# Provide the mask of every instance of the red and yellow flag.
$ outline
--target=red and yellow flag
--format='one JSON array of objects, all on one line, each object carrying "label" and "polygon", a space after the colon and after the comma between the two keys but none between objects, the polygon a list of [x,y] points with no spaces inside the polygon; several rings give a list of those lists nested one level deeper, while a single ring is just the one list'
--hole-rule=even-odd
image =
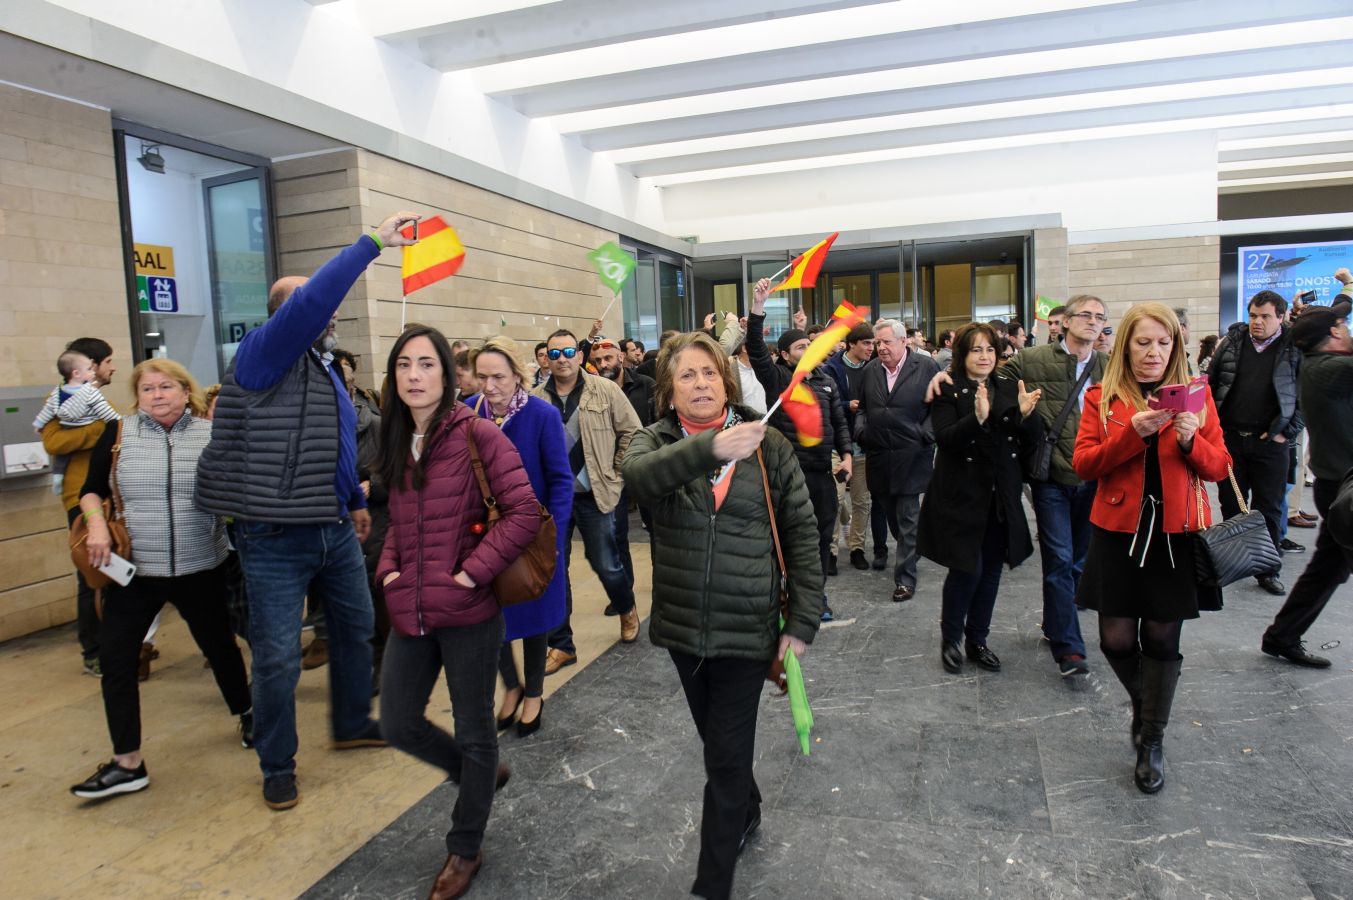
[{"label": "red and yellow flag", "polygon": [[771,290],[772,293],[787,289],[810,287],[814,285],[829,249],[840,233],[833,233],[790,262],[791,271],[785,279]]},{"label": "red and yellow flag", "polygon": [[816,396],[811,389],[802,384],[803,380],[832,353],[853,327],[863,321],[861,314],[850,303],[842,303],[837,309],[828,327],[815,338],[805,350],[796,367],[788,387],[780,396],[782,407],[795,426],[801,444],[809,448],[821,442],[823,435],[822,415]]},{"label": "red and yellow flag", "polygon": [[[403,292],[406,296],[421,288],[455,274],[464,262],[465,250],[454,230],[438,215],[421,221],[417,225],[418,244],[403,247],[402,270]],[[414,239],[414,225],[409,225],[400,231],[406,238]]]}]

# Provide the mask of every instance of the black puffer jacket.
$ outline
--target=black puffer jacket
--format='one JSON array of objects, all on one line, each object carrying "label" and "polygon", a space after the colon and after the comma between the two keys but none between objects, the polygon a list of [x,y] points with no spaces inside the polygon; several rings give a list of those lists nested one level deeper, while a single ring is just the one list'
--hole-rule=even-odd
[{"label": "black puffer jacket", "polygon": [[[1279,404],[1279,415],[1266,430],[1270,434],[1283,434],[1288,441],[1293,440],[1306,427],[1298,408],[1298,379],[1303,356],[1291,341],[1288,328],[1284,326],[1283,331],[1271,349],[1281,354],[1274,365],[1273,381]],[[1242,321],[1231,325],[1226,335],[1218,344],[1207,373],[1214,400],[1220,413],[1236,377],[1242,340],[1249,340],[1248,325]]]},{"label": "black puffer jacket", "polygon": [[[684,438],[675,414],[671,413],[633,436],[621,467],[629,494],[653,510],[653,600],[649,635],[655,645],[698,656],[771,660],[778,642],[778,570],[760,468],[755,455],[736,464],[726,498],[716,514],[709,475],[720,467],[712,449],[717,430]],[[819,626],[823,583],[816,522],[801,470],[785,437],[770,429],[761,443],[788,572],[789,604],[785,633],[811,643]],[[738,406],[744,421],[756,421],[756,413]]]},{"label": "black puffer jacket", "polygon": [[[808,447],[799,442],[794,424],[782,407],[771,416],[771,424],[779,429],[790,441],[804,471],[830,472],[833,450],[843,457],[851,452],[851,435],[846,416],[846,407],[835,379],[820,367],[803,382],[811,389],[818,400],[823,422],[821,443]],[[766,391],[768,405],[772,404],[786,388],[793,376],[792,369],[783,363],[773,360],[763,338],[764,316],[748,316],[748,335],[746,341],[749,359],[758,380]]]}]

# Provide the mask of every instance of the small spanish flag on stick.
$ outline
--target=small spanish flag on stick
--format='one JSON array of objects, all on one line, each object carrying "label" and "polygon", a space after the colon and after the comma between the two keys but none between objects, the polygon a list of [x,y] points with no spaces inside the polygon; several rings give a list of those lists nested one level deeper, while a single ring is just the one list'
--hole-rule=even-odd
[{"label": "small spanish flag on stick", "polygon": [[[464,261],[465,250],[454,230],[438,215],[402,228],[400,234],[411,240],[418,240],[416,244],[403,248],[402,267],[403,293],[405,297],[423,287],[456,274]],[[402,302],[401,317],[401,332],[405,323],[404,306]]]},{"label": "small spanish flag on stick", "polygon": [[780,404],[794,424],[801,444],[808,447],[816,446],[823,438],[823,425],[818,401],[812,390],[802,383],[816,367],[826,360],[854,326],[864,319],[853,305],[844,302],[839,305],[826,329],[817,336],[805,350],[795,369],[789,385],[766,414],[766,421]]},{"label": "small spanish flag on stick", "polygon": [[788,289],[810,287],[814,285],[831,245],[838,236],[839,232],[830,235],[791,261],[789,265],[772,276],[772,280],[787,270],[792,270],[787,278],[771,289],[770,293]]}]

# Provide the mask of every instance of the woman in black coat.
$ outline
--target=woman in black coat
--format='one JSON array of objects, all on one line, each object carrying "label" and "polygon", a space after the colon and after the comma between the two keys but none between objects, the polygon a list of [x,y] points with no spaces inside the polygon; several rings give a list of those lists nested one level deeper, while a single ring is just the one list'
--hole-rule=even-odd
[{"label": "woman in black coat", "polygon": [[1033,414],[1041,391],[1025,392],[1023,383],[996,377],[998,334],[987,324],[971,323],[957,331],[950,370],[954,383],[943,385],[932,406],[931,417],[938,447],[934,473],[919,517],[919,553],[950,570],[943,585],[941,661],[948,672],[958,673],[964,664],[958,641],[964,637],[967,657],[985,670],[1000,671],[1000,660],[986,645],[1003,563],[1015,567],[1032,554],[1033,547],[1021,501],[1022,458],[1043,436],[1042,418]]}]

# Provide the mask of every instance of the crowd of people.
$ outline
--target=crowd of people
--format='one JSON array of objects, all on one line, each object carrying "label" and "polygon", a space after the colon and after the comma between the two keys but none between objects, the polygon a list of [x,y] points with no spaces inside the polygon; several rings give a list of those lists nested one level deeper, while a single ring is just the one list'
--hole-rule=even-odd
[{"label": "crowd of people", "polygon": [[[765,416],[818,332],[801,310],[779,335],[765,328],[770,281],[754,285],[746,318],[709,316],[699,331],[663,333],[658,346],[559,329],[534,346],[534,372],[517,341],[500,335],[470,346],[423,324],[405,327],[369,390],[357,387],[357,358],[337,347],[337,310],[346,292],[385,248],[411,243],[399,230],[418,216],[397,212],[306,278],[284,278],[271,287],[267,322],[246,335],[224,380],[206,394],[178,362],[149,358],[130,375],[135,408],[120,418],[99,392],[115,374],[110,346],[96,339],[75,340],[57,362],[61,380],[35,426],[62,467],[61,498],[82,541],[78,630],[86,671],[100,676],[114,755],[71,791],[91,800],[146,789],[137,678],[157,613],[174,603],[211,668],[243,745],[257,752],[266,807],[281,811],[297,805],[295,687],[318,642],[328,668],[332,749],[393,746],[441,770],[460,788],[431,897],[461,897],[477,874],[494,794],[511,776],[497,754],[499,732],[529,736],[542,729],[545,678],[579,661],[572,631],[571,553],[575,532],[626,644],[641,632],[629,538],[631,510],[650,533],[653,582],[649,640],[669,653],[704,749],[705,786],[695,895],[729,897],[737,856],[761,823],[761,794],[753,775],[755,723],[764,682],[782,688],[785,654],[802,655],[822,626],[837,624],[829,593],[842,544],[855,570],[883,572],[893,551],[887,598],[900,605],[928,593],[940,606],[939,663],[945,672],[1002,670],[988,637],[1004,569],[1041,554],[1043,633],[1058,677],[1081,680],[1091,672],[1078,610],[1097,610],[1100,652],[1130,701],[1135,784],[1148,794],[1164,787],[1163,737],[1179,677],[1182,622],[1222,607],[1221,590],[1199,585],[1190,535],[1213,522],[1203,485],[1217,481],[1226,518],[1247,501],[1262,514],[1277,554],[1302,552],[1286,531],[1318,522],[1299,507],[1307,447],[1320,528],[1311,562],[1289,596],[1276,569],[1259,574],[1258,586],[1288,599],[1261,641],[1262,652],[1308,667],[1330,666],[1301,640],[1348,571],[1352,535],[1329,521],[1353,458],[1353,345],[1347,325],[1353,275],[1338,271],[1343,290],[1331,306],[1308,305],[1294,320],[1283,297],[1264,290],[1251,299],[1248,318],[1190,358],[1187,313],[1151,301],[1128,307],[1112,334],[1105,301],[1083,294],[1052,310],[1040,341],[1017,322],[970,322],[936,340],[890,317],[859,324],[803,383],[818,403],[822,440],[810,445],[782,409]],[[508,604],[498,583],[553,522],[554,571],[536,597]],[[1209,377],[1199,412],[1153,407],[1159,389],[1188,382],[1201,370]],[[452,700],[454,736],[426,718],[428,699],[444,677]],[[137,567],[125,586],[98,576],[120,554]],[[938,592],[919,583],[921,555],[947,571]],[[301,636],[308,602],[317,637],[303,658]]]}]

